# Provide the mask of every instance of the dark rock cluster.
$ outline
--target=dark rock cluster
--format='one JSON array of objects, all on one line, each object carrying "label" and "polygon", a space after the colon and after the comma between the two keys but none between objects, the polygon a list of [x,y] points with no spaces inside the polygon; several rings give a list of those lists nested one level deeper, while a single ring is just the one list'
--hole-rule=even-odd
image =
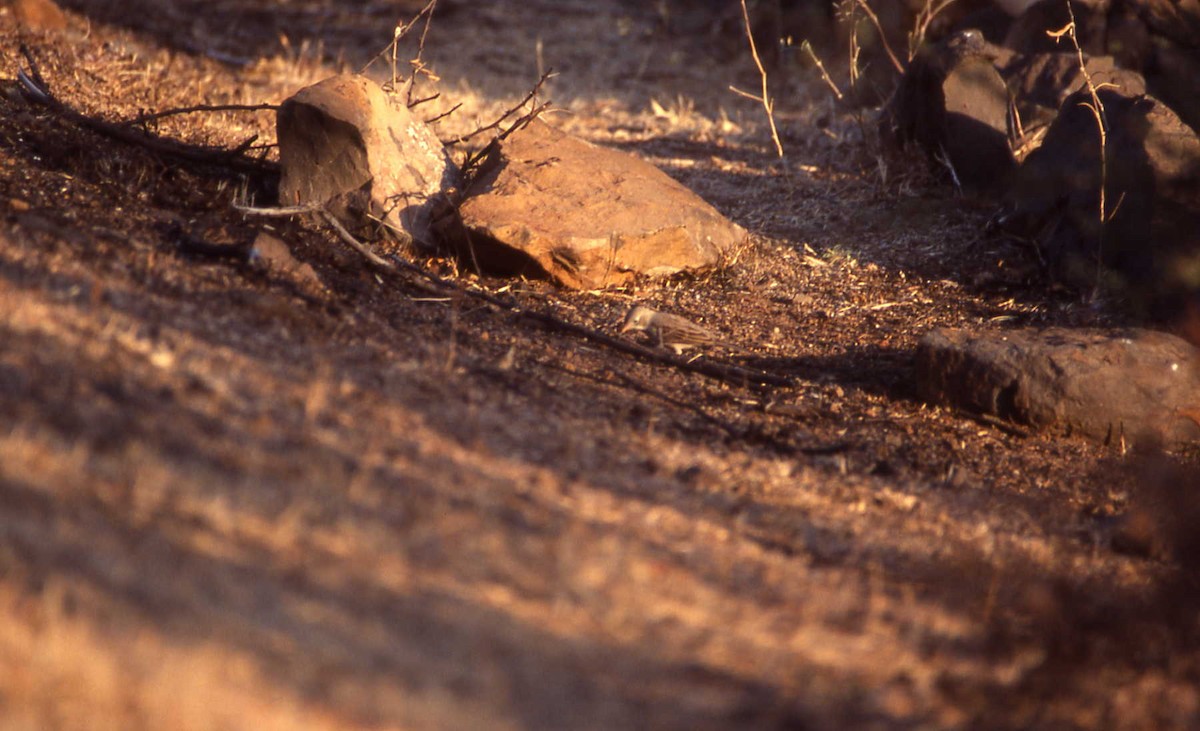
[{"label": "dark rock cluster", "polygon": [[[1200,293],[1200,96],[1200,3],[1171,0],[1070,0],[1040,0],[1006,22],[989,21],[985,29],[961,28],[922,48],[912,58],[881,112],[880,137],[892,147],[921,150],[934,168],[967,193],[995,197],[1001,208],[996,220],[1000,232],[1032,244],[1051,277],[1081,290],[1104,291],[1139,314],[1168,321]],[[978,12],[960,19],[966,25],[981,17]]]},{"label": "dark rock cluster", "polygon": [[[889,148],[916,152],[965,194],[992,199],[996,203],[995,233],[1029,244],[1051,279],[1081,291],[1100,292],[1153,323],[1177,325],[1200,309],[1200,2],[1173,0],[1007,0],[995,3],[1021,12],[999,17],[982,8],[958,18],[958,26],[915,52],[880,113],[880,137]],[[1146,330],[936,330],[922,339],[914,360],[918,389],[926,400],[1037,429],[1078,434],[1108,443],[1152,443],[1174,448],[1197,441],[1200,351],[1181,338]]]}]

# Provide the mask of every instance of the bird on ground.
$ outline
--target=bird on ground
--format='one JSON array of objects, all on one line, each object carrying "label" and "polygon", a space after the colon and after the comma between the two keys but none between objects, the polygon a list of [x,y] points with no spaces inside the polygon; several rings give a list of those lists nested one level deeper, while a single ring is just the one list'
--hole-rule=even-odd
[{"label": "bird on ground", "polygon": [[635,332],[646,333],[652,337],[658,346],[671,349],[678,355],[690,348],[710,346],[731,347],[709,330],[682,317],[657,311],[642,305],[635,305],[628,313],[620,330],[621,333]]}]

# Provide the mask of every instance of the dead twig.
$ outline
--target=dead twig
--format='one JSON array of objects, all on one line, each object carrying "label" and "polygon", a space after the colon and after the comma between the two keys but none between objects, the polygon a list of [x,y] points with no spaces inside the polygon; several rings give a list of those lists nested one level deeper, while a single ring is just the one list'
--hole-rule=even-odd
[{"label": "dead twig", "polygon": [[1078,67],[1085,81],[1091,101],[1083,104],[1094,117],[1099,137],[1099,150],[1100,174],[1098,214],[1101,233],[1097,240],[1096,287],[1098,291],[1102,279],[1103,259],[1104,227],[1116,215],[1116,211],[1121,203],[1121,198],[1111,212],[1107,207],[1107,138],[1109,126],[1104,106],[1098,95],[1100,87],[1095,84],[1088,70],[1085,57],[1076,34],[1077,25],[1071,0],[1067,0],[1066,4],[1069,20],[1068,25],[1056,31],[1047,31],[1047,34],[1057,42],[1064,36],[1068,37],[1072,44],[1076,54]]},{"label": "dead twig", "polygon": [[[500,128],[504,121],[523,108],[536,97],[544,83],[554,74],[552,69],[541,75],[536,83],[520,102],[507,110],[492,122],[475,130],[448,141],[443,141],[444,146],[451,147],[465,142],[486,131]],[[511,128],[502,134],[506,138],[514,130]],[[542,104],[541,109],[545,108],[548,104]]]},{"label": "dead twig", "polygon": [[[393,275],[400,275],[403,268],[400,263],[408,264],[395,257],[385,258],[380,256],[364,243],[360,241],[348,231],[340,221],[331,213],[322,209],[321,214],[326,223],[331,227],[341,240],[361,255],[374,267],[378,270]],[[439,288],[409,277],[404,277],[406,283],[415,288],[432,295],[441,296],[446,294],[445,288]]]},{"label": "dead twig", "polygon": [[322,217],[346,244],[355,250],[374,266],[386,271],[395,272],[396,268],[392,262],[381,257],[351,234],[333,214],[325,210],[321,210]]},{"label": "dead twig", "polygon": [[227,111],[278,111],[281,105],[265,103],[260,104],[221,104],[213,105],[205,104],[167,109],[152,113],[146,113],[125,122],[125,126],[143,126],[148,122],[172,116],[197,113],[207,113]]},{"label": "dead twig", "polygon": [[810,59],[818,69],[823,79],[833,92],[838,100],[842,100],[844,96],[840,89],[830,76],[821,60],[817,55],[810,42],[806,39],[801,44],[801,49]]},{"label": "dead twig", "polygon": [[787,387],[793,383],[790,378],[721,362],[691,359],[654,350],[628,340],[611,336],[594,329],[568,321],[548,313],[525,309],[518,304],[484,291],[466,288],[395,256],[381,257],[347,231],[333,215],[323,211],[324,218],[343,241],[360,254],[373,266],[381,271],[397,275],[408,273],[429,283],[414,281],[412,277],[402,277],[405,281],[424,290],[441,295],[454,294],[484,302],[523,320],[534,322],[550,330],[565,333],[611,349],[726,382],[746,386],[757,384]]},{"label": "dead twig", "polygon": [[424,120],[425,124],[433,124],[450,115],[462,107],[463,103],[461,102],[456,104],[447,110],[429,119]]},{"label": "dead twig", "polygon": [[880,41],[889,59],[898,73],[904,73],[904,66],[899,60],[891,48],[881,23],[877,16],[871,8],[866,0],[856,0],[857,4],[861,7],[864,13],[875,27],[879,35]]},{"label": "dead twig", "polygon": [[[425,65],[423,61],[423,52],[432,21],[433,12],[439,0],[430,0],[418,16],[425,15],[425,24],[418,42],[418,47],[416,55],[410,62],[412,70],[407,86],[406,95],[406,105],[411,108],[417,105],[411,99],[417,76],[423,73],[435,78]],[[393,75],[395,67],[395,54],[393,46]]]},{"label": "dead twig", "polygon": [[[498,144],[516,132],[532,123],[550,106],[549,102],[539,104],[534,103],[530,111],[518,118],[507,128],[502,131],[485,146],[473,154],[468,155],[460,167],[461,175],[464,182],[460,195],[465,195],[472,185],[481,163],[496,149]],[[539,88],[552,75],[552,71],[547,71],[520,104],[508,110],[496,121],[457,140],[464,140],[485,130],[499,128],[504,119],[513,114],[534,98]]]},{"label": "dead twig", "polygon": [[994,415],[959,409],[954,409],[953,413],[957,416],[975,421],[983,425],[992,427],[1009,435],[1021,438],[1029,438],[1033,437],[1033,431],[1023,426]]},{"label": "dead twig", "polygon": [[753,35],[749,13],[745,0],[741,0],[741,7],[745,29],[752,57],[759,73],[761,81],[761,96],[756,96],[739,90],[731,86],[730,90],[752,99],[759,101],[763,106],[769,123],[772,139],[776,148],[778,157],[783,158],[785,154],[777,129],[773,113],[773,102],[769,95],[768,80],[767,72],[760,58]]},{"label": "dead twig", "polygon": [[936,17],[957,0],[926,0],[916,18],[913,31],[908,34],[908,56],[909,62],[913,59],[924,43],[930,25]]},{"label": "dead twig", "polygon": [[437,99],[441,97],[441,93],[437,92],[429,96],[413,101],[408,101],[408,107],[413,108],[420,105]]},{"label": "dead twig", "polygon": [[376,54],[360,69],[359,73],[363,74],[380,59],[387,56],[391,65],[391,75],[390,82],[384,86],[389,91],[394,91],[398,80],[398,51],[400,41],[424,18],[425,24],[419,42],[416,56],[409,62],[413,69],[407,83],[406,98],[407,106],[413,106],[411,96],[413,85],[418,74],[433,75],[423,63],[422,56],[426,40],[432,20],[432,16],[438,0],[429,0],[423,8],[407,22],[399,21],[393,29],[393,38],[381,51]]},{"label": "dead twig", "polygon": [[243,214],[272,217],[287,217],[316,212],[323,208],[318,205],[306,205],[282,207],[257,207],[234,204],[232,207]]}]

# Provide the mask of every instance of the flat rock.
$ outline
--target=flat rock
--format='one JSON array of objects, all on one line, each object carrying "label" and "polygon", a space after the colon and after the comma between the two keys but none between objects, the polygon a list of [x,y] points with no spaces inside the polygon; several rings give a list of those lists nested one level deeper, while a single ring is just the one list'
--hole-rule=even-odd
[{"label": "flat rock", "polygon": [[1180,338],[1164,333],[1136,329],[1117,331],[1053,329],[991,332],[939,329],[924,335],[916,351],[916,380],[922,396],[927,400],[1054,432],[1077,433],[1101,441],[1154,436],[1170,446],[1200,440],[1200,351]]},{"label": "flat rock", "polygon": [[282,104],[276,119],[282,170],[280,205],[330,205],[344,212],[360,209],[382,219],[402,239],[406,234],[419,243],[431,245],[430,222],[446,191],[457,183],[458,172],[440,141],[424,122],[413,115],[401,101],[391,99],[376,83],[359,75],[339,75],[303,89]]},{"label": "flat rock", "polygon": [[748,238],[744,229],[729,221],[701,198],[651,164],[626,153],[596,146],[537,121],[499,143],[485,160],[459,208],[462,227],[445,235],[462,250],[462,255],[486,271],[551,279],[564,286],[589,289],[621,284],[639,276],[657,278],[685,271],[703,270],[719,265],[725,253]]}]

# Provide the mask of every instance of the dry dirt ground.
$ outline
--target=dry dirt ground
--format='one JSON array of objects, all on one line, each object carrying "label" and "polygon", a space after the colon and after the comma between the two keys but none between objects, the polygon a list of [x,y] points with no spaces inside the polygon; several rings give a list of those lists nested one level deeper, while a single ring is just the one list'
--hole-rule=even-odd
[{"label": "dry dirt ground", "polygon": [[[547,66],[556,125],[652,160],[753,233],[753,242],[719,274],[612,292],[568,293],[541,283],[479,278],[439,259],[421,263],[459,282],[609,333],[634,299],[690,316],[744,347],[754,364],[797,379],[787,389],[732,385],[603,349],[468,300],[439,297],[374,272],[314,222],[243,218],[230,204],[252,192],[225,170],[182,165],[60,120],[12,91],[24,39],[60,98],[108,120],[186,104],[276,102],[336,69],[357,69],[386,45],[413,3],[318,0],[70,0],[67,33],[20,35],[10,13],[0,17],[0,206],[0,726],[7,729],[578,728],[1195,728],[1200,722],[1197,610],[1175,565],[1113,551],[1110,528],[1153,475],[1116,445],[1017,433],[922,404],[913,393],[910,361],[916,338],[933,326],[1099,325],[1117,321],[1107,308],[1046,287],[1022,250],[984,233],[990,209],[893,163],[885,177],[864,133],[870,117],[835,107],[822,82],[798,70],[776,80],[786,163],[776,160],[760,109],[726,87],[756,85],[749,58],[729,39],[664,23],[655,3],[614,0],[445,1],[425,54],[442,81],[432,112],[465,102],[437,131],[448,138],[511,106]],[[216,244],[246,242],[269,226],[317,271],[324,288],[309,291],[252,267],[180,252],[181,232]],[[167,117],[156,128],[178,139],[235,145],[253,134],[273,140],[271,112]]]}]

